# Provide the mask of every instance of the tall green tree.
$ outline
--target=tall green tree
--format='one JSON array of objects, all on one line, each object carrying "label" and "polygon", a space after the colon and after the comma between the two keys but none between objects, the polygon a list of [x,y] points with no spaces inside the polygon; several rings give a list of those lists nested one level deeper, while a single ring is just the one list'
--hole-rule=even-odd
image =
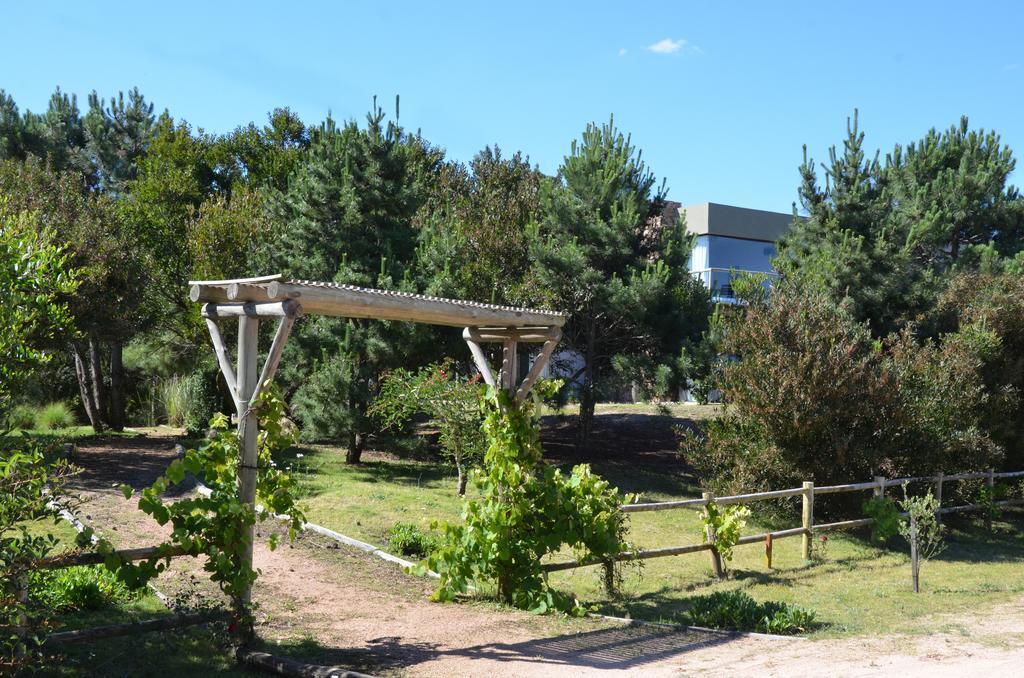
[{"label": "tall green tree", "polygon": [[38,159],[30,158],[23,162],[0,162],[0,195],[6,196],[7,214],[31,211],[41,234],[45,234],[51,245],[62,248],[77,271],[78,286],[66,300],[79,334],[70,333],[61,337],[61,344],[68,342],[86,415],[97,430],[123,428],[125,403],[124,378],[119,351],[112,348],[148,327],[150,314],[138,298],[138,289],[146,285],[148,272],[143,253],[127,232],[112,198],[104,194],[84,192],[84,177],[73,171],[58,172]]},{"label": "tall green tree", "polygon": [[0,379],[0,426],[6,419],[6,411],[12,393],[22,386],[34,368],[48,361],[51,355],[45,349],[59,333],[70,330],[73,321],[62,298],[74,290],[75,284],[73,272],[69,265],[69,255],[58,246],[53,245],[45,230],[41,231],[32,212],[5,213],[6,205],[0,201],[0,297],[5,300],[0,306]]},{"label": "tall green tree", "polygon": [[652,383],[659,380],[668,391],[677,379],[669,378],[691,331],[698,340],[700,332],[687,313],[699,307],[699,324],[704,324],[708,313],[706,291],[685,271],[691,243],[681,219],[663,218],[663,192],[655,190],[655,179],[629,138],[620,132],[611,121],[603,125],[589,124],[580,141],[574,141],[556,179],[545,183],[541,199],[543,215],[531,239],[530,295],[570,315],[563,336],[563,346],[579,355],[584,364],[573,378],[579,380],[581,397],[579,441],[585,444],[591,432],[595,403],[602,389],[631,382]]},{"label": "tall green tree", "polygon": [[[385,122],[384,112],[375,105],[362,128],[354,121],[338,126],[331,118],[311,133],[310,145],[284,191],[271,191],[268,201],[271,216],[280,226],[279,238],[267,243],[267,259],[273,269],[295,278],[370,286],[385,289],[414,290],[413,270],[418,237],[412,221],[425,200],[430,177],[441,161],[441,153],[393,122]],[[358,463],[373,422],[365,414],[384,370],[418,356],[416,327],[403,323],[318,317],[305,320],[295,331],[282,367],[282,379],[294,394],[292,401],[308,435],[343,438],[347,444],[347,462]]]},{"label": "tall green tree", "polygon": [[86,136],[86,152],[93,181],[99,188],[117,195],[123,192],[127,183],[137,176],[140,161],[146,153],[155,133],[156,118],[153,104],[147,101],[136,87],[127,93],[121,92],[108,103],[94,91],[89,95],[89,108],[83,120]]},{"label": "tall green tree", "polygon": [[780,243],[776,267],[783,275],[824,291],[836,301],[844,300],[857,320],[867,321],[876,336],[885,336],[934,307],[953,270],[976,270],[991,258],[1012,257],[1020,250],[1024,228],[1024,202],[1007,180],[1016,162],[995,133],[969,130],[967,118],[941,134],[933,129],[921,140],[893,150],[882,164],[878,154],[869,159],[864,150],[864,135],[855,116],[848,124],[842,152],[830,149],[823,187],[819,182],[814,161],[806,156],[801,167],[800,203],[808,218],[798,219]]}]

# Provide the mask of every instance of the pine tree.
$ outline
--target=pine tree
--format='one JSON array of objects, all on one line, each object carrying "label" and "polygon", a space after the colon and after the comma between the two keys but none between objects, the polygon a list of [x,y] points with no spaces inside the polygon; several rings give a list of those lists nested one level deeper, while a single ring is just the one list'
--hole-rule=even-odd
[{"label": "pine tree", "polygon": [[[383,111],[375,105],[362,129],[353,121],[340,127],[330,118],[311,134],[310,146],[283,191],[271,191],[267,202],[273,219],[281,225],[280,237],[267,245],[270,267],[293,278],[329,281],[388,289],[412,290],[417,237],[412,220],[425,200],[429,175],[436,170],[442,156],[419,137],[409,135],[393,121],[385,124]],[[358,463],[371,425],[366,413],[383,369],[416,361],[422,331],[407,323],[316,317],[303,322],[293,335],[280,379],[294,392],[293,404],[309,436],[346,439],[348,463]]]},{"label": "pine tree", "polygon": [[532,267],[528,289],[537,298],[570,315],[563,336],[563,345],[580,356],[584,364],[572,378],[580,383],[579,443],[589,440],[596,399],[611,387],[635,382],[653,384],[660,380],[662,390],[671,390],[680,375],[670,376],[691,330],[697,339],[708,314],[707,299],[703,289],[685,270],[691,243],[680,220],[662,219],[663,191],[654,192],[655,179],[628,137],[617,130],[613,120],[603,126],[588,125],[580,142],[574,142],[561,168],[559,178],[545,183],[541,201],[543,217],[531,242]]}]

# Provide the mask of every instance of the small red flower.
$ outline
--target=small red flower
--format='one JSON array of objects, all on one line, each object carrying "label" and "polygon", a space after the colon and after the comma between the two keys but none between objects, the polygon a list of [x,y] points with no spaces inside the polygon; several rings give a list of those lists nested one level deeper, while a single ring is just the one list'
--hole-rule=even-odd
[{"label": "small red flower", "polygon": [[821,538],[821,541],[826,542],[828,539],[829,538],[825,535],[824,534]]}]

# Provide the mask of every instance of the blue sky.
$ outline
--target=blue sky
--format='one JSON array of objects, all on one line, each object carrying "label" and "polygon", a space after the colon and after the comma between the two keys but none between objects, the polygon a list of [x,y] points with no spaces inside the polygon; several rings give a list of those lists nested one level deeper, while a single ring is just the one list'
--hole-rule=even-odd
[{"label": "blue sky", "polygon": [[666,177],[672,198],[687,203],[710,201],[788,212],[794,199],[803,143],[820,162],[830,145],[841,143],[847,117],[857,106],[870,149],[916,139],[932,126],[947,127],[967,113],[973,126],[999,130],[1005,143],[1024,155],[1024,2],[597,2],[416,3],[280,2],[71,3],[35,1],[6,6],[0,29],[0,83],[24,109],[42,110],[55,85],[79,95],[81,105],[93,88],[105,97],[136,85],[158,106],[211,132],[224,132],[249,121],[263,122],[270,108],[289,105],[308,121],[320,121],[330,110],[336,118],[363,117],[375,94],[391,112],[395,94],[401,94],[401,121],[463,161],[487,144],[523,151],[543,170],[552,173],[588,121],[605,121],[611,113],[641,149],[658,178]]}]

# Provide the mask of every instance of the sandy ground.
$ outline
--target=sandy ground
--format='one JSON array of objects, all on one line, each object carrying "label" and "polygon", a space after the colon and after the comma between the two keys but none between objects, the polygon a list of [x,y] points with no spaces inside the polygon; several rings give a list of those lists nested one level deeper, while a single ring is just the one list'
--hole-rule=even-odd
[{"label": "sandy ground", "polygon": [[[549,616],[538,617],[485,604],[431,604],[427,599],[431,582],[404,574],[393,565],[309,533],[295,543],[272,552],[260,542],[254,558],[262,573],[253,595],[260,608],[258,633],[268,644],[305,642],[319,662],[339,665],[374,674],[420,676],[877,676],[1008,676],[1024,674],[1024,597],[983,618],[954,620],[970,634],[819,640],[782,639],[680,631],[657,626],[627,625],[598,619],[572,620]],[[81,517],[122,547],[154,544],[163,530],[121,495],[115,485],[125,482],[139,488],[151,482],[173,457],[173,443],[170,439],[117,440],[79,448],[78,464],[87,471],[75,481],[84,501]],[[204,580],[200,562],[183,558],[156,585],[169,595],[188,588],[194,578],[203,595],[219,596]]]}]

